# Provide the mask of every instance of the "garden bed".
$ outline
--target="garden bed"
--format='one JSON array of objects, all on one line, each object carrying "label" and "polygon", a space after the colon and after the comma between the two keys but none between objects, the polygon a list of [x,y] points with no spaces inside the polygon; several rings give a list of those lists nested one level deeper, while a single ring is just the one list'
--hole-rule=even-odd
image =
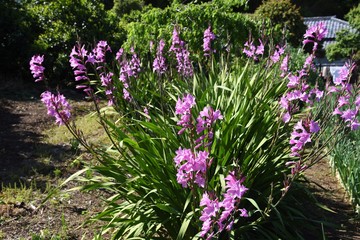
[{"label": "garden bed", "polygon": [[[101,191],[86,193],[76,191],[68,193],[58,191],[42,206],[41,201],[45,199],[49,191],[57,186],[80,167],[72,161],[78,156],[68,141],[61,144],[48,144],[44,142],[44,131],[55,126],[52,121],[46,114],[45,108],[38,98],[40,92],[35,90],[28,90],[25,86],[23,90],[11,89],[1,90],[0,132],[1,148],[0,176],[2,188],[0,196],[0,239],[45,239],[80,239],[85,233],[87,238],[93,236],[96,228],[78,228],[87,218],[102,208],[101,197],[105,197],[106,193]],[[352,219],[354,215],[350,204],[343,189],[339,184],[326,161],[321,161],[318,165],[308,170],[306,174],[310,182],[309,188],[314,194],[318,201],[326,206],[334,212],[322,210],[314,206],[309,210],[318,212],[319,219],[334,224],[333,226],[324,226],[324,231],[329,239],[360,239],[360,228],[359,223]],[[90,104],[80,97],[71,93],[72,97],[76,100],[75,108],[81,109],[80,116],[87,112],[83,108],[90,108]],[[65,188],[75,187],[76,183],[71,182]]]}]

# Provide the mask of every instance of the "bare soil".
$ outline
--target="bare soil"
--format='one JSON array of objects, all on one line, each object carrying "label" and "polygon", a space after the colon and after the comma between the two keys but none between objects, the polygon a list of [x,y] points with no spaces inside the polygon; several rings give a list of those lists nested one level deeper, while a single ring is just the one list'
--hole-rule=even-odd
[{"label": "bare soil", "polygon": [[327,159],[323,159],[312,167],[306,170],[305,175],[309,182],[308,186],[318,202],[320,204],[327,207],[331,211],[325,210],[321,211],[320,209],[311,209],[312,211],[316,211],[318,216],[322,218],[325,221],[331,224],[331,226],[324,226],[324,230],[328,239],[360,240],[360,219],[355,215],[354,210],[344,189],[339,179],[336,174],[332,169]]},{"label": "bare soil", "polygon": [[[55,188],[61,179],[65,179],[78,169],[70,164],[75,155],[69,144],[51,145],[44,143],[42,133],[54,124],[53,119],[47,116],[45,108],[39,99],[41,91],[31,87],[0,89],[0,190],[6,187],[21,183],[26,187],[34,187],[34,199],[26,202],[5,202],[0,199],[0,239],[31,239],[35,236],[40,236],[44,239],[68,239],[80,239],[85,235],[85,239],[91,238],[96,230],[94,224],[90,227],[79,227],[87,218],[102,208],[102,201],[99,199],[107,194],[100,192],[85,193],[81,192],[58,193],[43,205],[39,204],[47,195],[50,185]],[[328,239],[360,239],[360,224],[353,219],[355,217],[351,205],[348,201],[345,193],[338,180],[331,170],[328,163],[324,160],[314,167],[308,170],[306,175],[310,182],[308,186],[314,194],[318,202],[325,205],[334,212],[313,209],[323,219],[333,224],[332,226],[325,226],[324,230]],[[50,157],[50,161],[43,161],[44,157],[38,153],[44,153],[44,148]],[[81,96],[76,98],[79,104],[87,104]],[[56,175],[54,170],[60,170],[61,176]],[[75,182],[65,187],[73,187]]]},{"label": "bare soil", "polygon": [[[86,193],[77,191],[73,192],[57,192],[43,205],[41,204],[50,191],[54,190],[62,181],[78,170],[80,166],[70,165],[79,152],[72,149],[69,143],[58,145],[46,144],[43,140],[43,131],[54,126],[54,120],[46,114],[46,110],[39,98],[42,91],[30,86],[13,89],[0,89],[0,213],[0,239],[81,239],[84,235],[86,239],[90,239],[96,231],[95,226],[87,227],[80,226],[87,219],[102,208],[102,202],[101,197],[105,197],[105,193],[99,192]],[[23,194],[21,189],[32,189],[31,200],[21,196],[13,196],[21,201],[9,202],[1,197],[6,188],[15,188],[14,194]],[[71,97],[75,97],[79,104],[88,104],[81,95],[69,91]],[[75,183],[70,182],[64,189],[75,187]]]}]

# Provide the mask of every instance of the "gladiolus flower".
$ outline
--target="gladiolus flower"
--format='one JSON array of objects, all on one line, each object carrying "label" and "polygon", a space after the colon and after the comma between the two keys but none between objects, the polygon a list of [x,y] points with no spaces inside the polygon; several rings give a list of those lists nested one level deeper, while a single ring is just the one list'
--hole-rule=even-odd
[{"label": "gladiolus flower", "polygon": [[71,116],[70,109],[71,111],[71,107],[64,96],[60,94],[55,95],[48,91],[46,91],[41,94],[41,100],[46,106],[48,110],[47,114],[56,118],[56,122],[60,125],[62,125],[68,122]]},{"label": "gladiolus flower", "polygon": [[45,67],[42,66],[42,64],[44,60],[44,56],[36,55],[35,56],[34,55],[30,61],[30,66],[31,74],[32,72],[34,79],[35,77],[35,82],[38,82],[44,80],[44,73]]}]

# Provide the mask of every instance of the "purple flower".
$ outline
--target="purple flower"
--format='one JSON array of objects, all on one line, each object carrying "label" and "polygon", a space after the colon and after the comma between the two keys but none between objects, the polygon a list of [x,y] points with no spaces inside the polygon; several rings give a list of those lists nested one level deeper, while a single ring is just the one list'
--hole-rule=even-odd
[{"label": "purple flower", "polygon": [[[305,32],[304,37],[303,43],[304,45],[308,43],[317,43],[321,41],[326,35],[327,33],[327,29],[325,25],[325,23],[321,22],[319,24],[312,26],[306,30],[306,34]],[[313,50],[314,51],[316,51],[317,47],[317,44],[315,44]]]},{"label": "purple flower", "polygon": [[157,72],[160,75],[165,73],[167,69],[166,60],[164,56],[163,55],[163,51],[165,44],[164,40],[162,38],[159,42],[159,46],[158,47],[156,56],[153,63],[153,70]]},{"label": "purple flower", "polygon": [[121,59],[123,55],[124,49],[122,48],[120,48],[118,52],[117,51],[115,59],[120,62]]},{"label": "purple flower", "polygon": [[336,107],[333,112],[332,115],[341,115],[342,113],[342,111],[337,107]]},{"label": "purple flower", "polygon": [[274,64],[275,63],[278,62],[280,60],[280,56],[284,53],[285,49],[285,46],[281,47],[278,44],[275,48],[275,50],[272,56],[270,56],[270,58]]},{"label": "purple flower", "polygon": [[[201,201],[200,202],[200,206],[205,206],[201,214],[202,214],[199,219],[203,222],[202,227],[200,234],[201,237],[205,237],[211,229],[213,226],[214,222],[213,218],[215,218],[220,208],[219,203],[217,199],[212,200],[210,199],[208,194],[205,192],[202,197]],[[212,233],[211,232],[207,239],[212,238],[210,237],[214,234]]]},{"label": "purple flower", "polygon": [[44,60],[44,56],[36,55],[35,55],[31,58],[30,63],[30,69],[32,74],[35,79],[35,82],[38,82],[44,80],[44,73],[45,67],[42,66],[42,64]]},{"label": "purple flower", "polygon": [[185,77],[189,77],[193,76],[193,68],[189,57],[190,55],[189,51],[187,49],[183,48],[176,52],[177,66],[178,73]]},{"label": "purple flower", "polygon": [[[197,134],[201,134],[204,130],[208,130],[207,131],[206,135],[202,135],[194,142],[199,143],[196,147],[196,148],[200,147],[203,143],[205,147],[209,146],[212,142],[213,136],[213,131],[212,127],[215,121],[218,120],[223,119],[223,117],[221,114],[220,110],[213,111],[212,107],[208,106],[209,107],[204,107],[197,119],[196,130]],[[203,142],[206,138],[208,140],[204,142]]]},{"label": "purple flower", "polygon": [[341,118],[346,122],[350,122],[354,120],[355,120],[357,113],[357,111],[352,109],[348,109],[344,111],[343,111],[341,115]]},{"label": "purple flower", "polygon": [[129,102],[132,101],[132,97],[129,92],[126,88],[123,88],[123,99]]},{"label": "purple flower", "polygon": [[[248,189],[243,185],[242,184],[244,180],[244,177],[239,180],[236,178],[234,172],[230,172],[228,176],[225,178],[226,182],[226,193],[224,194],[224,198],[222,202],[220,202],[220,206],[223,210],[221,215],[218,221],[219,229],[219,231],[223,231],[227,224],[228,225],[232,226],[234,220],[228,221],[229,217],[236,209],[236,205],[247,191]],[[244,216],[247,216],[247,212],[245,209],[241,209],[243,210],[241,214]],[[231,228],[227,230],[231,230]]]},{"label": "purple flower", "polygon": [[200,202],[200,207],[205,206],[202,212],[200,219],[203,222],[202,229],[200,236],[203,237],[207,236],[207,239],[211,239],[214,234],[214,230],[221,232],[224,230],[230,231],[233,225],[234,221],[234,213],[239,212],[241,217],[248,217],[247,210],[243,208],[238,210],[238,205],[241,199],[248,190],[243,184],[244,178],[237,179],[234,172],[230,172],[228,176],[225,178],[226,182],[224,197],[223,201],[219,202],[218,199],[211,200],[207,192],[204,193]]},{"label": "purple flower", "polygon": [[107,51],[111,52],[111,48],[110,47],[106,41],[99,41],[96,47],[93,51],[95,58],[96,62],[99,63],[104,63],[105,61],[105,55]]},{"label": "purple flower", "polygon": [[217,120],[219,120],[223,119],[223,115],[222,117],[220,110],[218,110],[214,111],[211,106],[207,106],[209,107],[204,107],[204,109],[200,112],[200,116],[197,119],[198,123],[196,127],[198,128],[196,130],[197,134],[198,134],[205,130],[207,128],[211,127],[213,123]]},{"label": "purple flower", "polygon": [[301,151],[305,146],[305,144],[311,142],[311,137],[310,139],[311,134],[307,132],[303,126],[302,120],[298,121],[300,122],[297,122],[292,133],[291,132],[290,144],[293,145],[291,148],[292,155],[295,156],[299,156],[299,151]]},{"label": "purple flower", "polygon": [[128,77],[132,77],[132,76],[136,78],[140,72],[141,71],[140,64],[140,60],[136,53],[135,52],[133,48],[131,48],[132,57],[130,63],[129,61]]},{"label": "purple flower", "polygon": [[311,90],[309,94],[311,95],[315,95],[315,98],[317,102],[318,100],[318,103],[323,96],[324,94],[324,91],[319,90],[316,86],[315,88]]},{"label": "purple flower", "polygon": [[256,48],[253,44],[253,41],[249,42],[251,41],[247,41],[244,45],[245,46],[243,50],[243,54],[244,52],[246,56],[250,58],[252,58],[255,54]]},{"label": "purple flower", "polygon": [[41,94],[41,100],[46,106],[48,111],[48,115],[55,117],[56,121],[59,125],[62,125],[68,122],[71,116],[70,109],[71,111],[71,107],[64,96],[60,94],[55,95],[48,91],[46,91]]},{"label": "purple flower", "polygon": [[312,120],[311,119],[309,126],[310,124],[310,132],[312,133],[316,133],[320,131],[320,127],[319,127],[318,123]]},{"label": "purple flower", "polygon": [[291,166],[291,171],[292,175],[295,175],[304,171],[308,168],[307,167],[306,165],[302,165],[301,161],[290,161],[285,163],[286,166]]},{"label": "purple flower", "polygon": [[111,72],[107,73],[104,73],[100,75],[100,77],[102,84],[106,89],[105,93],[108,98],[108,106],[109,106],[113,105],[114,101],[114,99],[113,92],[115,88],[114,87],[112,83],[112,76],[115,75]]},{"label": "purple flower", "polygon": [[258,60],[258,56],[261,55],[263,55],[264,51],[264,46],[261,40],[259,38],[260,45],[256,47],[253,43],[253,41],[248,40],[244,45],[243,54],[244,52],[246,56],[250,58],[253,58],[255,61]]},{"label": "purple flower", "polygon": [[308,68],[313,69],[315,68],[313,64],[313,61],[315,56],[312,54],[310,55],[306,58],[304,63],[303,68],[305,68],[310,67]]},{"label": "purple flower", "polygon": [[173,31],[172,40],[172,44],[169,50],[170,51],[176,52],[178,51],[180,50],[178,49],[183,47],[185,43],[181,40],[178,32],[176,27],[174,27]]},{"label": "purple flower", "polygon": [[183,115],[187,113],[190,113],[190,109],[196,104],[195,101],[195,97],[190,94],[186,94],[182,99],[178,98],[178,100],[176,104],[176,107],[175,114],[178,114]]},{"label": "purple flower", "polygon": [[137,77],[141,70],[141,63],[139,58],[136,53],[135,53],[133,48],[131,48],[132,57],[130,61],[128,61],[125,57],[122,61],[124,51],[122,48],[117,52],[116,56],[116,60],[120,63],[120,71],[119,80],[122,82],[123,86],[123,98],[127,101],[131,101],[132,97],[129,92],[129,85],[130,87],[129,79],[132,77]]},{"label": "purple flower", "polygon": [[176,155],[174,161],[178,171],[177,174],[177,180],[180,185],[185,188],[189,186],[193,183],[197,184],[200,188],[205,186],[205,177],[207,166],[207,161],[210,154],[206,151],[201,151],[197,153],[193,153],[190,149],[182,149],[181,147],[176,151]]},{"label": "purple flower", "polygon": [[208,56],[212,53],[215,52],[211,47],[211,41],[215,39],[215,35],[212,31],[211,33],[211,26],[209,26],[204,32],[203,42],[203,46],[204,56]]},{"label": "purple flower", "polygon": [[284,77],[288,71],[288,65],[289,59],[289,55],[286,55],[283,59],[283,60],[280,66],[280,69],[282,73],[281,72],[281,77]]},{"label": "purple flower", "polygon": [[181,40],[180,39],[179,34],[176,28],[177,27],[174,27],[172,39],[172,44],[169,50],[171,52],[175,53],[176,58],[177,62],[177,67],[178,73],[185,77],[189,77],[193,76],[193,68],[192,64],[190,60],[190,55],[189,51],[185,48],[185,43]]},{"label": "purple flower", "polygon": [[262,41],[260,40],[262,39],[259,39],[260,45],[257,46],[255,53],[257,55],[263,55],[264,51],[264,46]]},{"label": "purple flower", "polygon": [[[73,48],[70,54],[70,61],[69,59],[70,64],[74,71],[75,79],[75,81],[87,81],[88,84],[89,79],[90,80],[87,74],[87,70],[86,65],[85,67],[86,62],[92,61],[90,58],[90,60],[84,47],[79,44],[76,44]],[[79,84],[75,87],[78,89],[82,89],[83,88],[85,92],[88,92],[92,89],[86,84],[82,83],[83,84]],[[87,58],[89,60],[84,60]]]},{"label": "purple flower", "polygon": [[347,96],[340,96],[338,100],[338,105],[337,107],[339,108],[345,105],[349,104],[349,98],[351,97]]},{"label": "purple flower", "polygon": [[297,88],[300,82],[300,80],[301,76],[296,76],[291,74],[291,75],[288,76],[289,82],[287,85],[288,88]]},{"label": "purple flower", "polygon": [[177,124],[178,125],[183,127],[178,133],[178,134],[182,134],[186,129],[192,128],[191,117],[191,108],[196,104],[195,101],[195,97],[189,94],[186,94],[182,99],[178,98],[175,109],[175,114],[180,115],[180,119]]},{"label": "purple flower", "polygon": [[290,113],[289,112],[285,112],[282,116],[282,120],[284,123],[288,123],[290,121],[291,117]]},{"label": "purple flower", "polygon": [[336,85],[340,85],[340,84],[344,87],[345,87],[349,77],[351,73],[355,67],[355,65],[354,63],[350,64],[351,63],[346,62],[344,66],[340,69],[338,77],[333,80],[334,84]]}]

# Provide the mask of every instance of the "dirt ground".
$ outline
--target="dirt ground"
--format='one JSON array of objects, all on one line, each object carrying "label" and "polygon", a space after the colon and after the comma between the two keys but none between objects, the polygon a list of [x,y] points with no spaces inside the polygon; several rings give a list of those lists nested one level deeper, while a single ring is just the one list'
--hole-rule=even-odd
[{"label": "dirt ground", "polygon": [[[39,99],[40,90],[30,90],[26,87],[22,90],[0,89],[0,182],[2,191],[7,186],[12,186],[16,183],[22,182],[27,187],[35,185],[36,193],[33,201],[25,202],[4,202],[0,200],[0,239],[31,239],[35,236],[42,237],[37,239],[81,239],[85,233],[88,240],[95,231],[94,227],[83,228],[78,226],[91,215],[102,208],[100,197],[104,197],[104,193],[99,192],[90,194],[77,192],[73,192],[69,194],[61,193],[40,207],[41,200],[46,196],[49,185],[54,186],[59,184],[58,176],[54,174],[56,169],[60,169],[62,180],[78,169],[69,166],[69,159],[75,154],[69,145],[50,145],[44,143],[42,132],[53,125],[53,119],[47,116],[45,108]],[[316,167],[309,169],[306,175],[310,181],[309,187],[313,192],[320,203],[324,204],[336,213],[323,211],[319,213],[328,221],[338,227],[324,227],[329,239],[360,239],[360,229],[359,222],[352,220],[354,216],[352,208],[347,199],[344,191],[326,161],[322,161]],[[51,156],[50,161],[43,161],[43,156],[39,156],[39,149],[46,150]],[[68,158],[64,158],[64,153],[68,154]]]},{"label": "dirt ground", "polygon": [[[46,110],[39,98],[42,91],[36,89],[30,90],[25,87],[21,89],[0,89],[0,191],[0,239],[81,239],[83,235],[88,240],[95,232],[94,226],[88,228],[80,226],[88,217],[102,208],[100,197],[105,197],[104,193],[60,192],[55,193],[52,198],[43,205],[40,204],[50,190],[57,186],[65,179],[79,169],[69,165],[76,155],[69,144],[57,145],[44,144],[42,132],[46,129],[54,126],[54,120],[46,114]],[[17,188],[13,195],[25,195],[12,197],[21,200],[14,202],[4,202],[1,196],[10,185],[13,189],[16,183]],[[33,189],[32,193],[25,193],[21,189]],[[64,188],[75,187],[74,182]],[[20,201],[25,198],[31,198],[31,201]],[[81,97],[77,100],[81,101]]]}]

